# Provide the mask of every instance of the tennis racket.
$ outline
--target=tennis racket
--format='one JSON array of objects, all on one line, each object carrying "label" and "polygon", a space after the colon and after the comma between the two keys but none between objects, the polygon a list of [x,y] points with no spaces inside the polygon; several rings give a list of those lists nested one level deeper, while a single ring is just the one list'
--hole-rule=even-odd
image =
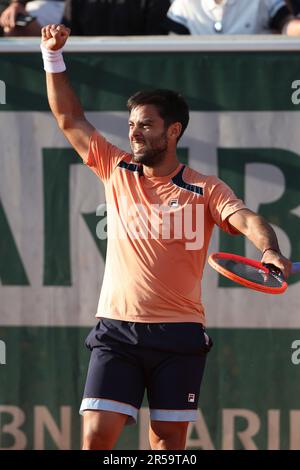
[{"label": "tennis racket", "polygon": [[[288,285],[280,270],[274,266],[269,264],[264,264],[258,261],[237,255],[228,253],[219,252],[210,254],[208,261],[211,267],[224,276],[235,282],[252,289],[262,292],[273,294],[281,294],[287,289]],[[300,262],[294,262],[292,266],[291,274],[300,273]]]}]

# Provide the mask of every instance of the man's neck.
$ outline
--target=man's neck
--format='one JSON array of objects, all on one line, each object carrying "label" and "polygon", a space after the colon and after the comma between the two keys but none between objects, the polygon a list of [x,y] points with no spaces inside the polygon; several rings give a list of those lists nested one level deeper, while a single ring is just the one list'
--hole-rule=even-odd
[{"label": "man's neck", "polygon": [[150,167],[143,165],[143,174],[147,177],[151,178],[152,177],[162,177],[166,176],[170,174],[177,168],[180,163],[177,159],[169,163],[164,164],[157,167]]}]

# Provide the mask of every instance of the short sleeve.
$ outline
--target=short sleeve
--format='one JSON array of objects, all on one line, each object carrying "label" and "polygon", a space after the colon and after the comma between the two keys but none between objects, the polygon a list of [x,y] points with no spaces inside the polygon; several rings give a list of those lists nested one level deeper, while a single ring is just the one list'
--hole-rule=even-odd
[{"label": "short sleeve", "polygon": [[209,209],[212,217],[215,223],[223,230],[232,234],[237,234],[238,232],[231,227],[227,220],[229,216],[242,209],[246,207],[243,201],[237,197],[231,189],[224,182],[217,178],[213,178],[213,183],[210,188],[209,205]]},{"label": "short sleeve", "polygon": [[109,142],[97,131],[94,131],[90,138],[88,154],[87,158],[85,162],[97,175],[104,182],[108,180],[120,161],[124,159],[128,155],[125,151],[120,149]]}]

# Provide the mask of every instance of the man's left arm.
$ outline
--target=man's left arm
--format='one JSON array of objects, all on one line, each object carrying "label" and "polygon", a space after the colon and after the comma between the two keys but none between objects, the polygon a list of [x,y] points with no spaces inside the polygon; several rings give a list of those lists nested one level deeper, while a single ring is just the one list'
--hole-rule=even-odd
[{"label": "man's left arm", "polygon": [[272,227],[268,224],[264,218],[248,209],[246,208],[237,211],[228,217],[227,220],[230,226],[245,236],[261,251],[262,255],[261,262],[272,264],[281,270],[285,278],[289,276],[291,268],[291,262],[281,254],[276,234]]}]

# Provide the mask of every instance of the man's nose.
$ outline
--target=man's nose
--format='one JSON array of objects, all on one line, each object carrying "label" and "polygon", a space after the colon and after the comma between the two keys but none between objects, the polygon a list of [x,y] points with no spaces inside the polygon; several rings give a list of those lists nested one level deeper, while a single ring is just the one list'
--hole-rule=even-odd
[{"label": "man's nose", "polygon": [[138,126],[135,126],[131,128],[131,133],[132,137],[137,137],[142,135],[141,130]]}]

